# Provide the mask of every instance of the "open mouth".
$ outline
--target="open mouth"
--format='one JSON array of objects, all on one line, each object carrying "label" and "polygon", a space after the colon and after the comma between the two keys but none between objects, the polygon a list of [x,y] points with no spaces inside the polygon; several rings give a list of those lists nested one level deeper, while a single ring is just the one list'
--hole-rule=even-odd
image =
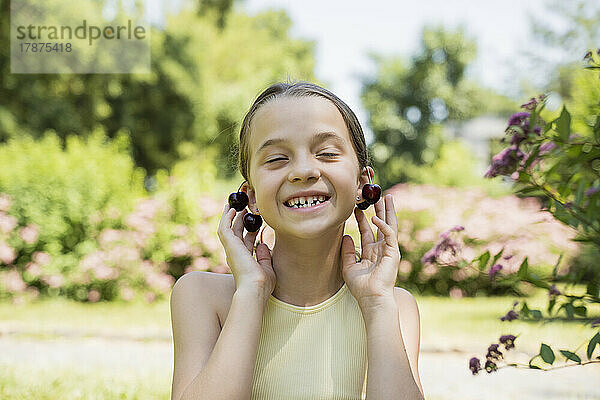
[{"label": "open mouth", "polygon": [[287,208],[297,209],[312,208],[327,202],[332,196],[314,196],[311,198],[307,198],[303,200],[287,201],[283,203]]}]

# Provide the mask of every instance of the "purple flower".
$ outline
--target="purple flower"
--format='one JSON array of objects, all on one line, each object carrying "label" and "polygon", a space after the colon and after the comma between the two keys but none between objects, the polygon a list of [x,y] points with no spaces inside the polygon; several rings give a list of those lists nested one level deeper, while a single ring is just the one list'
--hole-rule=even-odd
[{"label": "purple flower", "polygon": [[507,335],[502,335],[499,340],[501,343],[505,345],[506,350],[508,350],[515,347],[514,344],[514,340],[517,338],[513,335],[509,335],[511,334]]},{"label": "purple flower", "polygon": [[518,318],[518,314],[513,310],[510,310],[506,315],[500,318],[502,320],[500,321],[505,321],[505,320],[510,322],[511,321]]},{"label": "purple flower", "polygon": [[438,259],[445,251],[450,251],[455,257],[457,254],[459,249],[459,244],[451,238],[449,236],[449,232],[453,230],[452,230],[441,233],[440,236],[442,239],[439,243],[426,253],[424,255],[421,260],[421,264],[431,263],[435,263]]},{"label": "purple flower", "polygon": [[588,189],[585,191],[585,195],[589,197],[589,196],[593,196],[592,195],[600,190],[600,186],[595,186],[597,187],[592,187]]},{"label": "purple flower", "polygon": [[555,284],[552,284],[549,290],[549,296],[551,297],[556,295],[560,295],[561,293],[558,289],[557,291]]},{"label": "purple flower", "polygon": [[543,155],[548,153],[555,149],[558,146],[553,142],[545,142],[547,143],[543,143],[539,148],[539,155]]},{"label": "purple flower", "polygon": [[489,273],[488,272],[490,279],[492,279],[493,280],[495,276],[503,267],[502,265],[498,264],[496,264],[490,268]]},{"label": "purple flower", "polygon": [[519,162],[520,162],[525,158],[525,154],[516,146],[512,146],[503,150],[492,158],[492,164],[483,177],[492,178],[501,175],[509,175],[514,172]]},{"label": "purple flower", "polygon": [[519,112],[514,114],[509,118],[508,126],[520,126],[530,115],[530,113],[526,112]]},{"label": "purple flower", "polygon": [[485,369],[487,373],[490,373],[497,370],[497,365],[493,362],[491,360],[487,360],[485,365]]},{"label": "purple flower", "polygon": [[469,368],[472,372],[473,375],[475,375],[481,370],[480,361],[477,357],[472,357],[469,361]]},{"label": "purple flower", "polygon": [[449,230],[451,231],[461,231],[465,229],[463,226],[457,225],[455,226],[454,227]]},{"label": "purple flower", "polygon": [[521,105],[520,107],[531,111],[532,109],[533,111],[538,103],[535,97],[532,97],[530,101],[527,103]]},{"label": "purple flower", "polygon": [[494,359],[499,360],[503,357],[502,353],[498,349],[499,344],[491,344],[488,349],[488,354],[487,352],[486,357],[489,361],[490,360]]}]

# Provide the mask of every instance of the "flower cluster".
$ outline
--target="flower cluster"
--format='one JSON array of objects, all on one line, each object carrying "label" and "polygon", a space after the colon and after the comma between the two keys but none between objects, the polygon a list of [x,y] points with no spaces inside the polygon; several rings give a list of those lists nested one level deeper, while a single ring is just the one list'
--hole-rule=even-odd
[{"label": "flower cluster", "polygon": [[496,264],[490,268],[489,273],[488,273],[491,280],[493,280],[495,276],[503,267],[501,264]]},{"label": "flower cluster", "polygon": [[[483,369],[485,369],[488,374],[498,369],[497,362],[504,358],[503,353],[499,349],[499,344],[494,343],[489,346],[486,356],[486,362]],[[516,340],[516,336],[508,334],[509,335],[503,335],[499,338],[499,342],[504,345],[504,346],[507,351],[514,347],[514,341]],[[480,361],[478,357],[472,357],[469,361],[469,368],[474,376],[482,369]]]},{"label": "flower cluster", "polygon": [[458,232],[464,230],[464,226],[457,225],[452,228],[440,234],[439,236],[442,240],[433,248],[426,253],[424,255],[421,260],[422,264],[433,263],[438,262],[442,254],[446,252],[450,252],[455,257],[459,252],[459,243],[450,237],[450,232]]},{"label": "flower cluster", "polygon": [[[484,176],[487,178],[492,178],[501,175],[510,175],[515,173],[515,178],[518,177],[518,172],[523,168],[530,155],[525,153],[519,148],[524,141],[526,143],[532,133],[536,136],[540,136],[542,127],[536,124],[532,129],[530,122],[531,112],[516,112],[509,118],[508,125],[506,132],[512,135],[510,146],[493,157],[491,165],[489,169]],[[546,100],[547,95],[541,93],[537,98],[532,97],[529,102],[522,104],[521,107],[529,111],[535,110],[538,104]],[[555,146],[554,144],[547,144],[543,151],[547,153],[552,150]],[[540,123],[545,124],[543,120],[539,118]],[[506,138],[502,138],[501,143],[505,142]]]}]

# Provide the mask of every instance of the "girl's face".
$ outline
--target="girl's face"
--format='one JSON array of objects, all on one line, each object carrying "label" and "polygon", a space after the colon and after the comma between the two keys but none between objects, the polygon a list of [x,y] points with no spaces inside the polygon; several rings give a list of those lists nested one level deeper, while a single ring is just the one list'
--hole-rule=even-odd
[{"label": "girl's face", "polygon": [[[248,190],[250,201],[268,224],[277,232],[303,238],[315,237],[328,230],[336,229],[348,219],[356,204],[356,196],[360,194],[359,164],[348,130],[340,112],[333,103],[323,97],[304,97],[296,98],[284,97],[265,104],[256,112],[251,124],[249,175],[251,183],[255,186]],[[292,209],[283,203],[292,197],[297,197],[300,191],[315,190],[326,194],[330,199],[314,209]],[[369,180],[365,170],[363,180]]]}]

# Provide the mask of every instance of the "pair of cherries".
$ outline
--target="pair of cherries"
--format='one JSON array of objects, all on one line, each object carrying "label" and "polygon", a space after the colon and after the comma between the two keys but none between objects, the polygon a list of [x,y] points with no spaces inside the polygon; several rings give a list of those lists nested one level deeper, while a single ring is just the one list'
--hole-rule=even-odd
[{"label": "pair of cherries", "polygon": [[[363,187],[362,192],[362,196],[365,200],[356,206],[362,210],[367,209],[370,205],[374,204],[380,199],[381,193],[381,189],[380,185],[367,183]],[[243,210],[248,205],[249,201],[247,194],[241,191],[230,193],[228,200],[230,207],[236,209],[238,212]],[[249,213],[244,214],[243,221],[244,226],[248,232],[256,232],[262,224],[262,217],[257,214]]]}]

